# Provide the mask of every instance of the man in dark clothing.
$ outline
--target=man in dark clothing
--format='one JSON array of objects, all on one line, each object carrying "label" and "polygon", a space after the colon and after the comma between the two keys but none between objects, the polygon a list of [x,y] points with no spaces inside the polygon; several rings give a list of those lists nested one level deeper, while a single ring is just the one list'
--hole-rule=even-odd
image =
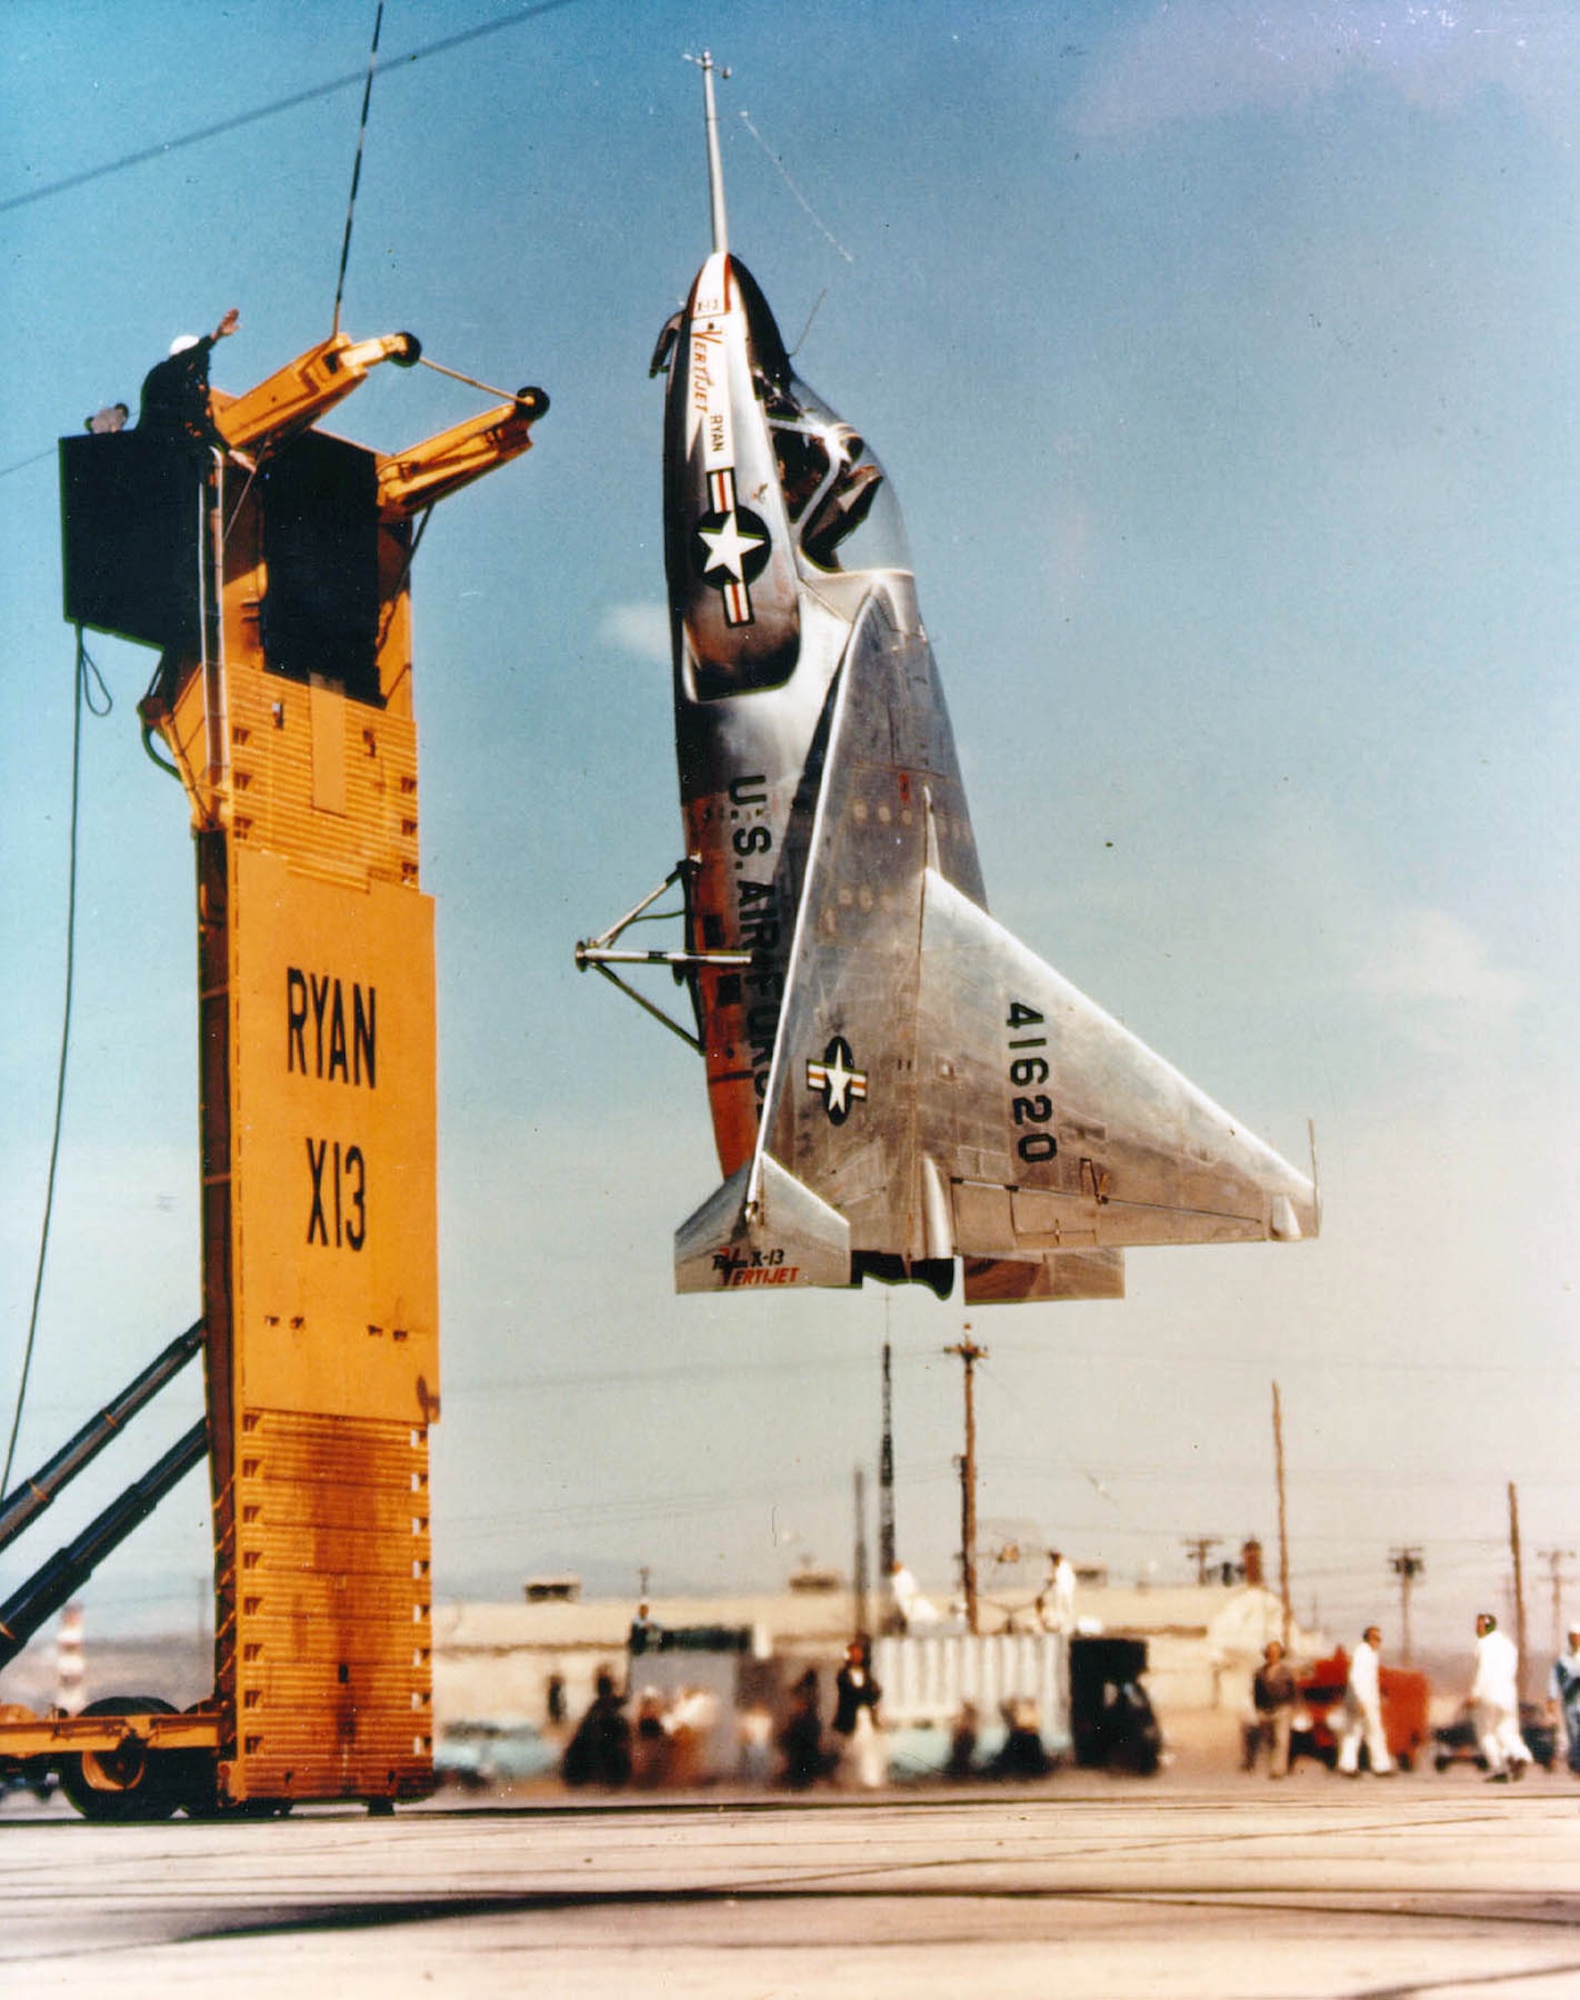
[{"label": "man in dark clothing", "polygon": [[561,1774],[567,1785],[597,1783],[616,1789],[631,1780],[631,1726],[623,1711],[623,1698],[616,1692],[612,1675],[606,1670],[597,1674],[595,1699],[582,1718],[562,1760]]},{"label": "man in dark clothing", "polygon": [[822,1746],[818,1675],[815,1669],[808,1667],[794,1687],[789,1715],[778,1739],[784,1758],[783,1783],[795,1789],[804,1789],[825,1773],[827,1763]]},{"label": "man in dark clothing", "polygon": [[[137,433],[179,444],[190,467],[197,496],[210,470],[215,450],[230,455],[251,472],[254,462],[243,453],[232,452],[214,420],[210,404],[209,363],[215,343],[237,331],[240,310],[233,307],[226,312],[212,334],[202,337],[180,336],[173,342],[169,356],[149,371],[142,386]],[[182,678],[183,650],[178,644],[167,644],[138,711],[146,729],[157,728],[173,707]]]},{"label": "man in dark clothing", "polygon": [[1274,1639],[1264,1647],[1264,1660],[1253,1679],[1253,1701],[1259,1728],[1258,1750],[1265,1747],[1268,1755],[1268,1776],[1275,1779],[1287,1776],[1289,1771],[1291,1730],[1298,1694],[1295,1675],[1285,1660],[1283,1645]]},{"label": "man in dark clothing", "polygon": [[831,1726],[836,1733],[848,1739],[855,1733],[861,1711],[873,1711],[881,1698],[881,1690],[871,1676],[869,1643],[864,1635],[858,1635],[846,1648],[845,1660],[836,1677],[836,1710]]},{"label": "man in dark clothing", "polygon": [[1027,1701],[1016,1699],[1001,1703],[1000,1710],[1006,1729],[1005,1740],[988,1768],[991,1776],[1009,1779],[1033,1779],[1047,1776],[1054,1766],[1042,1742],[1034,1705]]},{"label": "man in dark clothing", "polygon": [[975,1761],[978,1742],[978,1713],[974,1703],[966,1699],[962,1704],[952,1731],[950,1754],[945,1774],[952,1778],[966,1778],[975,1774]]},{"label": "man in dark clothing", "polygon": [[869,1790],[884,1782],[886,1758],[878,1728],[876,1711],[883,1692],[871,1674],[871,1643],[865,1634],[858,1634],[847,1647],[845,1660],[836,1677],[836,1710],[830,1727],[842,1740],[841,1762],[847,1775]]},{"label": "man in dark clothing", "polygon": [[226,440],[214,422],[209,401],[209,359],[217,342],[235,332],[239,324],[239,309],[229,309],[212,334],[199,338],[181,336],[172,346],[169,357],[150,370],[143,383],[138,428],[144,432],[176,437],[185,441],[194,460],[202,466],[213,449],[226,450]]}]

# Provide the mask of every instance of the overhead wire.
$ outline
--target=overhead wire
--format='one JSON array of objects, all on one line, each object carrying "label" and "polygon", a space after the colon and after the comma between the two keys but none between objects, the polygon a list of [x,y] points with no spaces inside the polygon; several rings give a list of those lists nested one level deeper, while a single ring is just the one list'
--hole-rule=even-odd
[{"label": "overhead wire", "polygon": [[[333,327],[338,332],[371,95],[381,33],[384,0],[379,0],[367,70],[342,76],[258,108],[29,191],[0,200],[1,214],[70,190],[328,96],[364,80],[364,96],[334,304]],[[388,59],[386,66],[409,65],[449,52],[462,45],[573,4],[576,0],[539,0],[537,4]],[[423,366],[506,401],[515,401],[514,395],[420,356]],[[0,479],[30,468],[57,454],[54,445],[1,467]]]},{"label": "overhead wire", "polygon": [[58,447],[52,444],[48,447],[27,457],[0,468],[0,478],[6,477],[39,464],[57,455]]},{"label": "overhead wire", "polygon": [[356,202],[360,183],[364,148],[384,10],[384,0],[378,0],[363,97],[350,193],[342,244],[332,320],[332,332],[338,336],[340,329],[340,316],[351,243]]},{"label": "overhead wire", "polygon": [[[34,1355],[51,1226],[62,1130],[69,1053],[75,966],[75,943],[80,807],[82,718],[85,711],[101,717],[109,713],[114,701],[102,674],[88,652],[80,624],[76,629],[71,785],[69,821],[65,969],[61,1033],[44,1207],[28,1324],[15,1406],[0,1485],[0,1492],[8,1492]],[[94,699],[94,682],[102,698],[102,705]]]},{"label": "overhead wire", "polygon": [[[1079,1463],[1061,1442],[1052,1447],[1063,1462],[1065,1476],[1072,1475],[1084,1481],[1115,1513],[1121,1522],[1130,1525],[1132,1519],[1127,1509],[1090,1468]],[[999,1380],[996,1372],[984,1359],[980,1378],[1015,1408],[1018,1414],[1025,1405],[1012,1397],[1005,1384]],[[1008,1456],[985,1452],[980,1455],[984,1467],[999,1464],[1007,1465],[1012,1462]]]},{"label": "overhead wire", "polygon": [[778,170],[785,183],[810,220],[840,257],[848,264],[854,264],[855,258],[831,232],[790,174],[781,157],[774,153],[745,110],[741,110],[739,115],[746,128]]},{"label": "overhead wire", "polygon": [[[322,99],[363,82],[366,73],[361,69],[221,120],[1,200],[0,215],[46,199]],[[532,4],[494,20],[390,57],[387,66],[412,65],[574,4],[578,0],[537,0]]]}]

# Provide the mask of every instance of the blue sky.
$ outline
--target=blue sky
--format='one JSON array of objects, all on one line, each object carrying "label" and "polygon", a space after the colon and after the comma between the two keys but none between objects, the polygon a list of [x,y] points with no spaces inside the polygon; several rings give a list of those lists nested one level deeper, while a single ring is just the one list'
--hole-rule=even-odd
[{"label": "blue sky", "polygon": [[[764,286],[806,377],[880,449],[903,508],[997,915],[1292,1158],[1316,1120],[1327,1215],[1322,1241],[1297,1249],[1133,1253],[1127,1302],[980,1313],[982,1509],[1130,1574],[1184,1575],[1183,1536],[1275,1534],[1268,1385],[1283,1387],[1296,1596],[1342,1629],[1393,1608],[1388,1549],[1422,1545],[1421,1628],[1457,1637],[1504,1586],[1505,1483],[1518,1480],[1528,1556],[1576,1541],[1576,919],[1576,120],[1580,27],[1563,6],[714,4],[390,0],[343,314],[357,335],[411,327],[434,359],[501,386],[540,382],[554,399],[530,457],[438,510],[415,574],[426,885],[439,899],[445,1416],[434,1440],[440,1594],[513,1593],[523,1572],[558,1562],[666,1583],[772,1584],[802,1555],[848,1562],[852,1467],[876,1462],[879,1345],[894,1338],[901,1553],[928,1579],[947,1578],[956,1529],[960,1310],[911,1294],[710,1301],[671,1296],[670,1235],[717,1179],[695,1060],[571,965],[571,947],[653,886],[677,855],[651,342],[708,248],[699,88],[681,53],[708,45],[735,73],[720,90],[733,245]],[[61,618],[53,440],[234,302],[243,316],[214,373],[239,390],[328,329],[373,7],[13,0],[0,19],[0,629],[8,714],[0,752],[0,1382],[9,1412],[32,1283],[59,1031],[71,721],[71,637]],[[92,645],[117,705],[85,726],[77,1009],[58,1205],[21,1464],[41,1456],[198,1310],[192,867],[183,800],[141,756],[133,712],[153,658],[108,638]],[[205,1496],[194,1479],[93,1584],[99,1618],[189,1614],[206,1554]],[[385,371],[338,414],[345,434],[392,449],[475,408],[467,391],[425,371]],[[193,1416],[196,1385],[0,1567],[3,1589]],[[264,118],[249,115],[346,76],[359,81]],[[167,143],[159,157],[49,189]]]}]

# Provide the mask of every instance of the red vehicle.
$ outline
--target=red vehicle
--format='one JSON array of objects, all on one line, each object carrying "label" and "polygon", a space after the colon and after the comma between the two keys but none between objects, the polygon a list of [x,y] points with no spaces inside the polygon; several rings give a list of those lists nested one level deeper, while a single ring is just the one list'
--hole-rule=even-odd
[{"label": "red vehicle", "polygon": [[[1343,1727],[1343,1707],[1350,1658],[1342,1646],[1330,1657],[1304,1669],[1297,1677],[1301,1697],[1291,1741],[1291,1766],[1299,1756],[1311,1756],[1331,1766],[1336,1762],[1339,1737]],[[1431,1750],[1432,1736],[1428,1721],[1429,1682],[1423,1673],[1382,1665],[1379,1674],[1383,1725],[1389,1754],[1401,1770],[1409,1771]]]}]

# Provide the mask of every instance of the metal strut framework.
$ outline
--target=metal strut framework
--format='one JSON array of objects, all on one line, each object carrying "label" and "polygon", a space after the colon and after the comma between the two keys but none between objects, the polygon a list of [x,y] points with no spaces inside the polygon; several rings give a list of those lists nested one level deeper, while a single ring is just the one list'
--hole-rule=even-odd
[{"label": "metal strut framework", "polygon": [[[635,923],[683,920],[688,936],[691,930],[690,889],[698,865],[694,856],[678,863],[661,884],[607,930],[592,940],[579,941],[575,949],[575,962],[579,970],[594,969],[643,1010],[701,1055],[705,1048],[699,1036],[682,1025],[611,970],[616,965],[669,967],[677,981],[701,968],[743,968],[753,964],[753,954],[747,951],[641,950],[618,948],[618,941]],[[678,882],[682,887],[686,905],[682,912],[667,911],[649,914],[652,905]]]},{"label": "metal strut framework", "polygon": [[208,1445],[207,1420],[201,1418],[138,1480],[133,1483],[78,1536],[59,1551],[0,1607],[0,1669],[10,1663],[44,1622],[60,1609],[91,1575],[98,1564],[111,1554],[205,1455]]},{"label": "metal strut framework", "polygon": [[201,1349],[203,1338],[200,1322],[172,1341],[167,1348],[94,1418],[84,1425],[65,1446],[0,1502],[0,1550],[4,1548],[37,1518],[122,1430],[127,1421],[186,1367]]}]

